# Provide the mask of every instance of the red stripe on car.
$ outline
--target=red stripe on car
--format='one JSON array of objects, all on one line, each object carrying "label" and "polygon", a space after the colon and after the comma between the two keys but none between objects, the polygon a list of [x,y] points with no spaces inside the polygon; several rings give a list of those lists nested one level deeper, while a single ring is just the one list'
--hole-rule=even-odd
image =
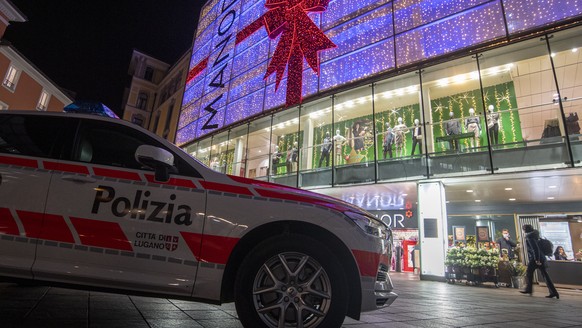
[{"label": "red stripe on car", "polygon": [[151,174],[145,174],[146,180],[150,183],[155,183],[159,184],[176,186],[181,187],[196,189],[196,186],[192,180],[186,179],[174,178],[170,178],[169,181],[165,182],[160,182],[155,180],[155,176]]},{"label": "red stripe on car", "polygon": [[100,176],[112,178],[122,179],[126,180],[141,181],[141,178],[138,173],[132,172],[102,168],[94,167],[93,170],[95,175]]},{"label": "red stripe on car", "polygon": [[4,156],[0,156],[0,164],[14,165],[19,166],[35,168],[38,168],[38,162],[35,160],[23,158]]},{"label": "red stripe on car", "polygon": [[240,186],[236,186],[225,184],[206,181],[200,181],[200,182],[205,189],[223,192],[227,192],[229,193],[249,195],[251,196],[253,195],[249,189],[245,187]]},{"label": "red stripe on car", "polygon": [[361,276],[365,276],[376,277],[377,275],[379,263],[381,258],[381,254],[366,251],[356,250],[352,250],[359,268]]},{"label": "red stripe on car", "polygon": [[0,208],[0,233],[4,234],[15,235],[19,235],[19,230],[14,218],[10,212],[11,211],[7,208]]},{"label": "red stripe on car", "polygon": [[77,173],[89,175],[89,171],[87,167],[82,165],[69,164],[43,161],[44,168],[48,170],[62,171],[64,172]]},{"label": "red stripe on car", "polygon": [[128,239],[118,223],[87,219],[83,218],[71,217],[70,219],[79,236],[80,240],[83,245],[100,247],[128,251],[133,251],[131,243]]},{"label": "red stripe on car", "polygon": [[[180,232],[191,251],[198,261],[221,264],[226,264],[231,253],[239,239],[240,238],[235,238],[219,236],[196,234],[198,233]],[[202,242],[204,246],[201,246]]]},{"label": "red stripe on car", "polygon": [[47,214],[43,215],[42,213],[23,211],[17,211],[18,216],[23,224],[25,231],[27,237],[70,243],[74,243],[74,239],[70,230],[62,216]]}]

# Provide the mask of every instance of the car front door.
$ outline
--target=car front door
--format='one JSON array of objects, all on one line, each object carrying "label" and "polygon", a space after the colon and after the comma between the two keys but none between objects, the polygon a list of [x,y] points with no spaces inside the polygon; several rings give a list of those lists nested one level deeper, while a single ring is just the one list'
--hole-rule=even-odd
[{"label": "car front door", "polygon": [[199,246],[205,210],[205,193],[197,184],[198,173],[176,157],[176,171],[166,183],[154,182],[154,172],[138,163],[135,158],[135,151],[141,145],[164,147],[161,143],[139,130],[117,123],[98,120],[84,120],[81,124],[70,160],[54,163],[57,169],[49,190],[46,213],[63,218],[70,229],[73,241],[69,247],[40,247],[34,267],[35,275],[53,280],[98,286],[177,295],[191,295],[198,264],[195,254]]}]

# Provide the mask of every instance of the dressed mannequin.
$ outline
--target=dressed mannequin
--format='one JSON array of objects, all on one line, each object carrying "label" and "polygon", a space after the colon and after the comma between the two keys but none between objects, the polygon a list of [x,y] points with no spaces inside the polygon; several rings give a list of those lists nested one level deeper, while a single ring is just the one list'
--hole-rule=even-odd
[{"label": "dressed mannequin", "polygon": [[298,144],[297,142],[293,142],[293,147],[287,151],[286,166],[287,170],[287,174],[291,174],[291,173],[296,171],[296,165],[298,158],[298,150],[297,146]]},{"label": "dressed mannequin", "polygon": [[487,118],[488,134],[489,132],[490,141],[493,145],[497,145],[498,143],[499,131],[499,113],[494,111],[496,110],[495,109],[493,105],[489,105],[488,108],[489,113]]},{"label": "dressed mannequin", "polygon": [[355,122],[352,126],[353,149],[358,153],[364,149],[365,148],[364,141],[365,127],[362,126],[360,122]]},{"label": "dressed mannequin", "polygon": [[415,119],[414,121],[414,125],[412,129],[413,132],[412,137],[412,142],[413,140],[411,155],[412,156],[414,155],[416,146],[418,144],[419,153],[422,154],[422,128],[419,123],[419,119]]},{"label": "dressed mannequin", "polygon": [[[454,118],[454,113],[451,111],[449,114],[449,120],[445,122],[445,131],[447,136],[460,134],[461,130],[460,124],[459,120]],[[458,151],[459,149],[459,144],[458,139],[454,139],[449,141],[450,150],[454,150]]]},{"label": "dressed mannequin", "polygon": [[474,138],[470,139],[471,148],[478,147],[480,146],[480,135],[481,131],[480,118],[477,116],[475,116],[475,111],[472,107],[469,110],[469,117],[465,119],[465,127],[467,132],[473,132],[474,134]]},{"label": "dressed mannequin", "polygon": [[326,131],[325,138],[323,139],[323,143],[321,147],[321,153],[319,161],[318,167],[321,167],[322,162],[325,157],[326,167],[329,166],[329,159],[332,146],[332,142],[331,140],[330,133]]},{"label": "dressed mannequin", "polygon": [[210,164],[210,168],[215,171],[219,171],[220,162],[219,162],[217,157],[214,157]]},{"label": "dressed mannequin", "polygon": [[275,150],[272,155],[272,174],[277,175],[278,173],[278,166],[280,162],[282,155],[279,151],[279,147],[277,146],[275,146]]},{"label": "dressed mannequin", "polygon": [[335,165],[340,165],[341,163],[342,156],[343,152],[343,147],[346,141],[346,138],[341,135],[340,134],[340,129],[336,130],[336,134],[333,138],[333,142],[335,145]]},{"label": "dressed mannequin", "polygon": [[383,137],[383,158],[386,159],[387,152],[389,154],[390,158],[393,158],[392,148],[394,143],[395,137],[391,127],[389,123],[386,123],[386,131]]},{"label": "dressed mannequin", "polygon": [[409,130],[407,126],[403,123],[403,120],[400,116],[398,119],[398,124],[394,127],[393,132],[395,136],[395,142],[394,140],[396,151],[396,153],[398,157],[404,157],[405,143],[406,138],[405,134],[409,132]]}]

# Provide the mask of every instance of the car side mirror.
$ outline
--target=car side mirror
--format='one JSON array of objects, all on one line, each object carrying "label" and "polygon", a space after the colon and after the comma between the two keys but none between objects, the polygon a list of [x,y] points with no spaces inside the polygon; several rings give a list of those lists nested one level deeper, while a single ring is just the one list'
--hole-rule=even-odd
[{"label": "car side mirror", "polygon": [[169,181],[170,175],[169,177],[170,170],[172,170],[174,166],[174,156],[169,152],[164,149],[153,146],[147,145],[142,145],[137,148],[135,155],[135,159],[141,164],[155,171],[155,180],[161,182],[165,182]]}]

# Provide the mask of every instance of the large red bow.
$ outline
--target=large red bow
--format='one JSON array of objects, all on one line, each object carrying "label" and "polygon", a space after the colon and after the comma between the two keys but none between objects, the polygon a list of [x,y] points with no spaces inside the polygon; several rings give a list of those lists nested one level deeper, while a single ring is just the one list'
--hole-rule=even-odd
[{"label": "large red bow", "polygon": [[329,0],[266,0],[265,6],[270,10],[262,17],[270,39],[274,39],[281,35],[274,54],[265,74],[265,78],[276,72],[276,88],[277,90],[288,65],[288,76],[286,101],[287,107],[301,102],[302,88],[303,57],[315,72],[319,75],[319,62],[318,51],[337,47],[314,23],[308,16],[307,12],[322,12],[326,10]]}]

